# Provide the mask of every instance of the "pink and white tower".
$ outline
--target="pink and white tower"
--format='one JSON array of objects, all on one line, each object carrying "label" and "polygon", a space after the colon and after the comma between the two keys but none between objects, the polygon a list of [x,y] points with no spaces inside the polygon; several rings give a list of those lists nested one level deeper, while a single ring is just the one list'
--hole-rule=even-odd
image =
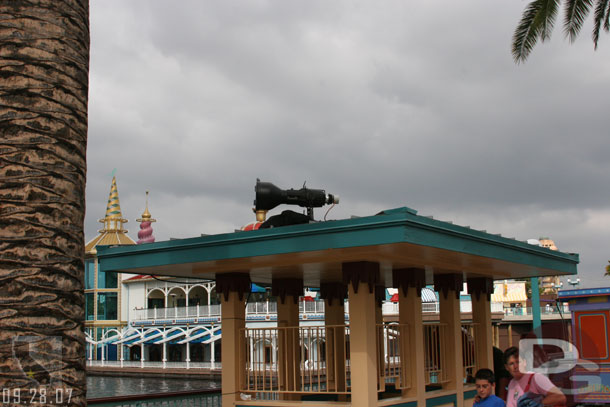
[{"label": "pink and white tower", "polygon": [[144,212],[141,218],[135,221],[140,222],[140,230],[138,233],[138,239],[137,244],[151,243],[155,242],[155,238],[153,235],[153,229],[151,225],[152,222],[157,222],[151,216],[148,209],[148,197],[149,191],[146,191],[146,207]]}]

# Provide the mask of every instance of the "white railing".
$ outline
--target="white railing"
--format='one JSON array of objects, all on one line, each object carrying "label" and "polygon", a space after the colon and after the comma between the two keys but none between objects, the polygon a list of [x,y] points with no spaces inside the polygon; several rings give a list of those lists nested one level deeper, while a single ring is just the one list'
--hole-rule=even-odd
[{"label": "white railing", "polygon": [[[160,361],[122,361],[106,360],[102,361],[98,360],[87,360],[87,366],[94,367],[113,367],[136,368],[146,368],[169,369],[186,369],[188,364],[184,361],[178,362],[165,362],[165,364]],[[221,369],[221,362],[189,362],[188,368],[193,369]]]},{"label": "white railing", "polygon": [[[135,320],[148,320],[169,319],[190,318],[213,317],[220,316],[220,305],[209,305],[204,306],[177,307],[163,308],[135,309]],[[255,303],[248,303],[246,307],[246,314],[255,315],[275,315],[277,312],[277,302],[257,302]],[[324,301],[301,301],[299,304],[299,311],[303,314],[324,314]]]},{"label": "white railing", "polygon": [[203,306],[176,307],[160,308],[135,309],[135,320],[148,320],[167,319],[190,318],[195,318],[215,316],[220,316],[220,305],[207,305]]},{"label": "white railing", "polygon": [[246,307],[246,314],[258,315],[262,315],[273,314],[277,313],[277,302],[257,302],[255,303],[248,303]]},{"label": "white railing", "polygon": [[[384,315],[398,315],[399,311],[399,304],[387,301],[382,304],[382,311]],[[427,302],[422,304],[422,313],[436,313],[438,314],[440,310],[438,302]],[[460,305],[460,309],[462,313],[468,313],[472,312],[472,305],[470,301],[461,301]],[[500,302],[500,313],[502,310],[502,305]]]},{"label": "white railing", "polygon": [[325,308],[324,306],[324,302],[323,300],[321,301],[301,301],[299,304],[299,312],[301,313],[310,314],[308,313],[316,314],[320,314],[324,313]]},{"label": "white railing", "polygon": [[504,312],[504,308],[503,303],[499,302],[492,302],[491,305],[491,312],[493,313]]},{"label": "white railing", "polygon": [[[563,305],[560,305],[558,310],[557,306],[544,306],[540,307],[540,313],[542,316],[549,315],[557,316],[561,315],[570,317],[570,312],[569,308],[567,304]],[[505,316],[512,316],[516,317],[525,316],[532,316],[532,307],[511,307],[503,309]]]},{"label": "white railing", "polygon": [[[204,306],[177,307],[165,308],[135,309],[135,320],[150,320],[169,319],[215,317],[220,316],[220,305],[209,305]],[[253,315],[275,315],[277,312],[277,303],[273,302],[257,302],[255,303],[248,303],[246,309],[246,314]],[[531,316],[531,307],[518,307],[504,308],[502,303],[491,302],[491,312],[502,312],[507,316]],[[301,301],[299,304],[299,312],[302,314],[323,314],[325,309],[324,305],[324,301]],[[387,302],[382,303],[382,311],[384,315],[398,315],[399,309],[398,303]],[[431,302],[429,303],[422,303],[422,313],[439,313],[439,302]],[[560,313],[556,306],[549,307],[545,306],[541,308],[541,315],[549,315],[558,316]],[[472,312],[472,303],[469,301],[460,301],[460,308],[461,312],[466,313]],[[560,306],[561,313],[565,316],[570,316],[570,311],[567,305]],[[349,305],[346,301],[345,312],[349,313]]]}]

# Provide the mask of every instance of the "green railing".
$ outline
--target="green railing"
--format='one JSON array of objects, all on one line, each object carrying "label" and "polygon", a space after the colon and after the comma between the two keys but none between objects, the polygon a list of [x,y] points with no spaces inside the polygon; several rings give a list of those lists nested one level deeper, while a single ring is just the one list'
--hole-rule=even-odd
[{"label": "green railing", "polygon": [[87,400],[88,406],[105,407],[221,407],[221,390],[204,390],[197,391],[173,392],[169,393],[125,396],[121,396],[92,399]]}]

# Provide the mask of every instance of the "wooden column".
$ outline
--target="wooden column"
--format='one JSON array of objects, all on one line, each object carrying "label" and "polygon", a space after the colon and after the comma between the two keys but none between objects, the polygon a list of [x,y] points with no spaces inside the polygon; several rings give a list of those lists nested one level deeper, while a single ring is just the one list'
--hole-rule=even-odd
[{"label": "wooden column", "polygon": [[[300,279],[274,279],[272,282],[272,295],[278,297],[277,310],[277,324],[278,328],[293,328],[278,330],[279,379],[279,387],[281,391],[288,392],[297,392],[302,391],[301,386],[301,369],[300,371],[301,358],[306,356],[300,354],[301,350],[299,330],[299,297],[303,295],[303,281]],[[295,394],[285,393],[280,395],[281,400],[300,400],[300,394]]]},{"label": "wooden column", "polygon": [[350,328],[351,392],[351,407],[369,407],[377,404],[377,371],[376,348],[375,303],[375,286],[379,276],[379,264],[370,262],[355,262],[342,264],[344,282],[348,285]]},{"label": "wooden column", "polygon": [[468,279],[468,291],[471,296],[472,306],[472,315],[475,326],[475,336],[477,369],[486,368],[493,370],[493,339],[492,324],[490,300],[493,289],[493,280],[489,278],[475,278],[473,279]]},{"label": "wooden column", "polygon": [[425,284],[425,270],[412,268],[408,269],[393,269],[393,284],[399,293],[399,325],[407,325],[407,329],[403,331],[409,335],[405,338],[404,345],[401,337],[401,360],[404,371],[403,380],[410,385],[401,392],[403,397],[416,397],[418,407],[425,407],[426,403],[425,390],[425,354],[422,311],[421,291]]},{"label": "wooden column", "polygon": [[241,387],[245,377],[245,343],[241,340],[245,326],[245,301],[244,294],[250,290],[250,279],[248,274],[243,273],[232,273],[217,275],[216,290],[220,296],[221,306],[222,333],[221,342],[222,373],[221,377],[222,383],[222,405],[226,407],[233,406],[239,398]]},{"label": "wooden column", "polygon": [[320,289],[320,297],[325,300],[326,351],[326,365],[327,387],[330,391],[345,392],[347,388],[345,373],[345,369],[346,365],[345,360],[345,316],[344,301],[347,296],[347,287],[341,283],[322,283]]},{"label": "wooden column", "polygon": [[447,382],[443,383],[443,389],[451,390],[455,391],[457,402],[456,407],[463,407],[463,374],[462,339],[460,303],[460,292],[463,286],[463,279],[461,274],[444,274],[442,275],[435,275],[434,281],[435,289],[439,294],[440,322],[444,327],[445,358],[444,370],[446,373]]}]

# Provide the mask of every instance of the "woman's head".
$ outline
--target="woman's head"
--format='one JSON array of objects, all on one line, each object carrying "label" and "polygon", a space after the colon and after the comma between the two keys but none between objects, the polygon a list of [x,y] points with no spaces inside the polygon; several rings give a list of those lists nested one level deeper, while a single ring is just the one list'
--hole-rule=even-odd
[{"label": "woman's head", "polygon": [[509,347],[504,353],[504,361],[506,368],[513,378],[519,379],[525,374],[526,370],[525,360],[519,357],[519,348],[515,347]]}]

